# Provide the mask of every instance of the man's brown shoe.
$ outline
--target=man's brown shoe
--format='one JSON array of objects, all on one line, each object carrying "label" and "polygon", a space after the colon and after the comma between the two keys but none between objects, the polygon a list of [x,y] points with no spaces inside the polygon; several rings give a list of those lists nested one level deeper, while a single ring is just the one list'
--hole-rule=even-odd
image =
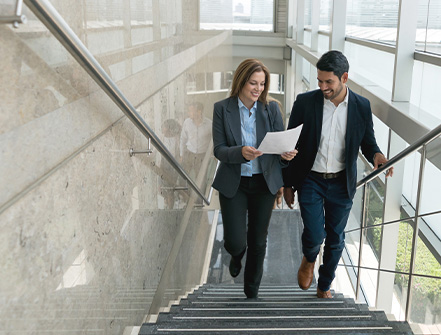
[{"label": "man's brown shoe", "polygon": [[333,298],[331,293],[329,289],[328,291],[323,291],[318,288],[317,289],[317,297],[320,298]]},{"label": "man's brown shoe", "polygon": [[298,283],[301,289],[306,290],[309,288],[312,282],[313,278],[313,274],[315,261],[313,262],[308,262],[305,256],[304,255],[300,266],[300,267],[298,271]]}]

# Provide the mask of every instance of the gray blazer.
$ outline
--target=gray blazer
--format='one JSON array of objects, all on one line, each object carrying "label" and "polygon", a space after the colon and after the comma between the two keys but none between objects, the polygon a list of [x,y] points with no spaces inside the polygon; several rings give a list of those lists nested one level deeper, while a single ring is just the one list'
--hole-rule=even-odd
[{"label": "gray blazer", "polygon": [[[241,174],[241,164],[248,162],[242,155],[242,147],[241,124],[237,97],[231,97],[218,102],[214,104],[213,121],[213,134],[214,156],[220,161],[220,165],[213,183],[213,187],[228,198],[232,198],[236,193],[240,184]],[[284,131],[284,126],[280,111],[276,102],[271,102],[268,106],[258,101],[256,115],[256,125],[257,147],[259,146],[267,132]],[[288,166],[286,162],[282,160],[280,155],[269,154],[265,154],[257,158],[261,168],[268,187],[271,193],[275,194],[279,188],[283,186],[282,167]]]}]

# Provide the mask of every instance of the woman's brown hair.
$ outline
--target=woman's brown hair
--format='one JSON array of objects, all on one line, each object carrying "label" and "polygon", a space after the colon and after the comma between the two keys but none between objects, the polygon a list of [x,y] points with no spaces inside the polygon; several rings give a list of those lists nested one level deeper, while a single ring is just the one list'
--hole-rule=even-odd
[{"label": "woman's brown hair", "polygon": [[238,97],[242,89],[249,80],[251,76],[254,72],[265,72],[265,82],[264,89],[260,95],[258,99],[261,103],[268,104],[268,93],[270,81],[270,74],[268,69],[263,63],[256,59],[246,59],[240,63],[236,70],[234,74],[230,95],[230,96],[234,97]]}]

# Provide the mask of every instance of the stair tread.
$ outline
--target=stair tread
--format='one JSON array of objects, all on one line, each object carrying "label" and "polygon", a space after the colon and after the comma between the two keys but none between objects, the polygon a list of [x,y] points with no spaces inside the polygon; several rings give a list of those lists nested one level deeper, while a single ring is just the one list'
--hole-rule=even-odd
[{"label": "stair tread", "polygon": [[139,335],[156,334],[184,334],[188,335],[199,334],[258,335],[297,334],[295,335],[327,334],[331,335],[346,334],[362,335],[381,334],[396,335],[413,334],[407,322],[389,321],[385,313],[381,311],[370,311],[366,304],[359,304],[350,298],[346,298],[340,294],[333,292],[334,299],[318,299],[315,295],[315,289],[304,291],[294,286],[265,286],[259,289],[259,299],[245,299],[242,285],[204,285],[180,301],[179,305],[172,305],[169,312],[159,314],[156,324],[144,324],[141,328]]}]

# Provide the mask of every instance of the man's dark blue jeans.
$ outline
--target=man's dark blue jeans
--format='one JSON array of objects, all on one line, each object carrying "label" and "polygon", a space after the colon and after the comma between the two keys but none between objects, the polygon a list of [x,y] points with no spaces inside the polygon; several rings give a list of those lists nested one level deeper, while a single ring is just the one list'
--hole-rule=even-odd
[{"label": "man's dark blue jeans", "polygon": [[310,174],[305,180],[302,186],[298,191],[299,202],[304,228],[302,236],[302,251],[308,262],[314,262],[320,250],[321,245],[325,239],[323,263],[319,269],[318,288],[323,291],[328,291],[335,276],[335,272],[345,244],[345,237],[344,232],[352,205],[352,198],[349,198],[347,190],[345,172],[339,176],[331,179],[326,179]]}]

